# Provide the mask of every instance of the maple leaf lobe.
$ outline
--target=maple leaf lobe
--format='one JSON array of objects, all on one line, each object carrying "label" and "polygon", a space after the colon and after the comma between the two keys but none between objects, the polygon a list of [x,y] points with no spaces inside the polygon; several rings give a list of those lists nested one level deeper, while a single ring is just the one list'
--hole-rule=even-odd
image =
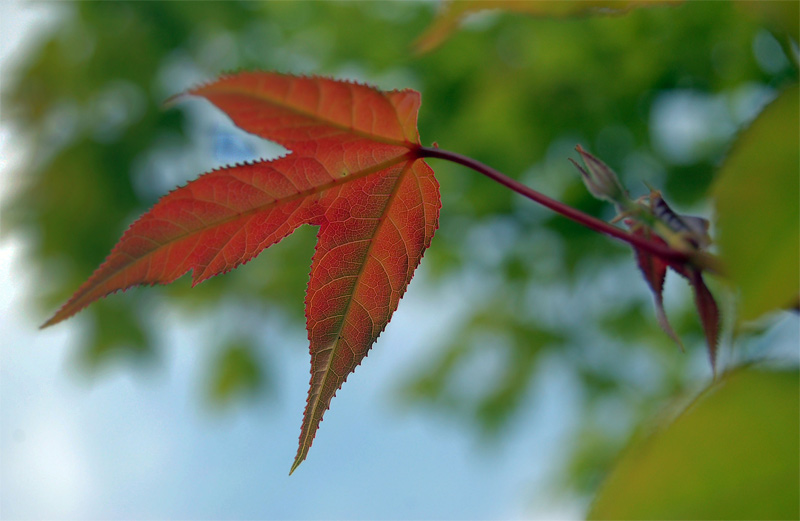
[{"label": "maple leaf lobe", "polygon": [[395,147],[395,152],[404,153],[414,145],[419,145],[419,136],[416,125],[420,99],[419,93],[412,90],[385,92],[357,83],[338,81],[317,76],[301,77],[262,72],[252,72],[223,77],[212,83],[191,89],[188,94],[204,97],[228,115],[236,125],[246,131],[278,143],[299,154],[306,153],[327,157],[329,151],[319,151],[333,145],[340,148],[351,162],[357,159],[351,155],[365,145],[373,153],[386,147]]}]

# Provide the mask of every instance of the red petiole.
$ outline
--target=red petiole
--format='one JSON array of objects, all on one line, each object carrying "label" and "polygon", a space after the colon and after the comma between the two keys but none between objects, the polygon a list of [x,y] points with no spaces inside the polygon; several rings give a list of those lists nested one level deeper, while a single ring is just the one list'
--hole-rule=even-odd
[{"label": "red petiole", "polygon": [[600,233],[608,235],[654,255],[668,262],[684,264],[692,260],[701,261],[705,268],[715,271],[719,271],[716,259],[705,253],[700,260],[694,255],[674,249],[666,245],[660,244],[632,234],[544,195],[484,164],[476,160],[460,154],[435,147],[419,147],[416,154],[421,158],[437,158],[446,160],[462,165],[486,176],[514,191],[580,224]]}]

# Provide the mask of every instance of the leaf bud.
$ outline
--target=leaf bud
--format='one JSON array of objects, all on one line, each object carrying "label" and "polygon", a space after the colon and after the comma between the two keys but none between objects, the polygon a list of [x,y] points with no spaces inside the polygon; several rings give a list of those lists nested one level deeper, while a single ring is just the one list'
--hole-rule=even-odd
[{"label": "leaf bud", "polygon": [[578,169],[587,188],[594,197],[611,202],[624,207],[626,202],[629,198],[627,192],[623,187],[614,171],[598,158],[587,152],[580,145],[576,145],[576,150],[580,155],[587,169],[582,168],[577,162],[571,159],[570,160]]}]

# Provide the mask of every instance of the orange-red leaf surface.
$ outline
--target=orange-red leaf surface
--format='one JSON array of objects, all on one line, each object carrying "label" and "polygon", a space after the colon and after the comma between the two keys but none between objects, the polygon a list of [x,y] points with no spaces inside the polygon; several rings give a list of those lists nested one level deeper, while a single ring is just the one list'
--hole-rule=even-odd
[{"label": "orange-red leaf surface", "polygon": [[320,226],[305,303],[311,358],[311,382],[294,469],[305,459],[322,417],[336,391],[365,356],[390,319],[438,225],[440,202],[438,185],[429,166],[415,154],[420,145],[416,126],[420,95],[412,90],[384,92],[362,85],[319,78],[256,72],[236,74],[191,90],[187,94],[205,97],[228,115],[242,129],[285,146],[293,153],[280,159],[228,167],[210,172],[167,195],[128,229],[106,260],[76,293],[44,326],[66,319],[99,298],[141,284],[169,283],[191,270],[194,284],[245,263],[304,223]]}]

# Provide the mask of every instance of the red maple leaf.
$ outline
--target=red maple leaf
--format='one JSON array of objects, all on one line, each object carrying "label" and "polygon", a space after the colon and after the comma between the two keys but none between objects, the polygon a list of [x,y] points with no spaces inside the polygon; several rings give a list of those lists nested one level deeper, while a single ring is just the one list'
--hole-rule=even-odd
[{"label": "red maple leaf", "polygon": [[192,270],[193,285],[243,264],[305,223],[320,226],[305,302],[311,358],[311,383],[293,470],[305,459],[323,415],[338,389],[359,364],[388,323],[438,225],[440,194],[432,170],[419,156],[420,141],[416,126],[420,94],[411,90],[384,92],[362,85],[315,77],[297,77],[275,73],[253,72],[223,77],[213,83],[190,90],[187,94],[205,97],[228,115],[242,129],[278,143],[293,153],[277,160],[231,166],[212,171],[165,196],[127,230],[101,266],[44,326],[66,319],[103,296],[138,285],[171,282]]}]

